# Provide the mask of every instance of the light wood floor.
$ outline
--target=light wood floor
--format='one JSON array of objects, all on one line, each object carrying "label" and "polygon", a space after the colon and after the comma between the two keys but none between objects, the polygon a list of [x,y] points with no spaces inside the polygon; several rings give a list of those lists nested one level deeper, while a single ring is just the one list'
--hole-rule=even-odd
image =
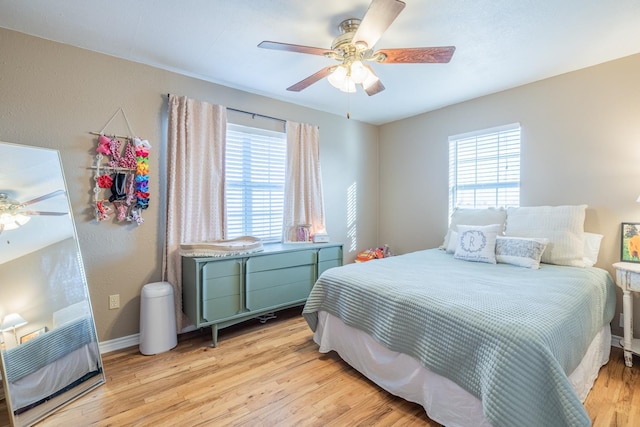
[{"label": "light wood floor", "polygon": [[[298,309],[279,313],[278,318],[263,325],[256,320],[220,331],[218,348],[210,348],[211,337],[208,329],[181,335],[178,346],[174,350],[153,356],[142,356],[135,347],[109,353],[103,356],[107,382],[38,424],[42,426],[220,426],[406,426],[411,425],[440,426],[426,416],[422,407],[391,395],[370,382],[332,353],[325,355],[319,353],[306,324]],[[595,426],[640,426],[640,393],[634,393],[640,390],[640,360],[636,358],[634,368],[625,368],[621,349],[613,348],[610,362],[600,371],[598,379],[585,404]]]}]

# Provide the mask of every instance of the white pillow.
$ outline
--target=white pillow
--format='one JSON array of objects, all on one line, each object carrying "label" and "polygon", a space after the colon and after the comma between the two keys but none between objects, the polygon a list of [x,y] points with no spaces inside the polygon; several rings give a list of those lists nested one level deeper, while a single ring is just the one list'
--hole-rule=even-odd
[{"label": "white pillow", "polygon": [[499,208],[467,209],[468,208],[456,208],[452,214],[449,228],[440,249],[447,249],[451,236],[451,232],[457,232],[458,230],[457,226],[461,224],[464,225],[486,225],[499,224],[502,226],[499,232],[502,233],[504,226],[506,215],[506,210],[501,207]]},{"label": "white pillow", "polygon": [[579,205],[575,206],[549,206],[508,208],[505,232],[506,237],[525,237],[546,238],[550,241],[542,255],[541,262],[552,264],[580,267],[584,267],[584,224],[586,205]]},{"label": "white pillow", "polygon": [[595,265],[597,261],[599,253],[600,246],[603,235],[593,233],[585,232],[584,235],[584,261],[585,267],[591,267]]},{"label": "white pillow", "polygon": [[490,263],[495,264],[496,262],[495,251],[497,234],[502,231],[502,224],[495,224],[486,226],[466,225],[458,225],[458,243],[454,255],[455,258],[469,261]]},{"label": "white pillow", "polygon": [[458,233],[455,231],[451,231],[449,236],[449,240],[448,244],[446,248],[446,252],[452,254],[453,252],[454,254],[457,247],[458,239]]},{"label": "white pillow", "polygon": [[548,244],[548,239],[544,238],[534,238],[506,237],[498,236],[496,242],[496,262],[510,264],[533,269],[539,269],[540,261],[543,253]]}]

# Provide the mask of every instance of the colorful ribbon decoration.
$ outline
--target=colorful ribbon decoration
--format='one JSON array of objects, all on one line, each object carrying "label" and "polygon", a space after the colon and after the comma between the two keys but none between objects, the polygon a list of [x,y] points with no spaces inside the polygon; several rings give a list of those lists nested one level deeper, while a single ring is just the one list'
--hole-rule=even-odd
[{"label": "colorful ribbon decoration", "polygon": [[149,150],[151,147],[147,140],[142,140],[136,137],[133,140],[135,147],[135,152],[137,164],[136,169],[135,188],[136,186],[136,207],[140,209],[147,209],[149,205],[148,174],[148,158]]}]

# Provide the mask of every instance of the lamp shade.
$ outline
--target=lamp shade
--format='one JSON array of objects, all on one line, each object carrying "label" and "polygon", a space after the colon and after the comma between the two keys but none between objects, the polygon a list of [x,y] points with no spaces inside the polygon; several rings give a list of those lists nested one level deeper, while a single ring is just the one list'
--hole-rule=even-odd
[{"label": "lamp shade", "polygon": [[331,85],[335,87],[344,92],[356,92],[355,84],[350,75],[350,69],[344,65],[340,65],[328,76],[328,80]]},{"label": "lamp shade", "polygon": [[28,323],[22,316],[17,313],[11,313],[4,317],[2,324],[0,326],[0,330],[4,332],[5,331],[9,330],[26,325]]},{"label": "lamp shade", "polygon": [[363,65],[361,61],[356,61],[351,64],[351,77],[354,83],[358,84],[362,83],[366,80],[371,76],[371,72],[368,68]]}]

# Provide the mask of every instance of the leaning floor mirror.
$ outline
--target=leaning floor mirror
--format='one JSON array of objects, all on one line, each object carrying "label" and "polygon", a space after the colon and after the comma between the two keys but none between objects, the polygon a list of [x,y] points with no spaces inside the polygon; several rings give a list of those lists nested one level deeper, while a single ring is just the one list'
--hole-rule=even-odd
[{"label": "leaning floor mirror", "polygon": [[105,381],[84,269],[61,163],[59,151],[0,142],[0,319],[2,392],[0,396],[0,408],[7,408],[0,416],[7,425],[28,426],[47,416],[57,409]]}]

